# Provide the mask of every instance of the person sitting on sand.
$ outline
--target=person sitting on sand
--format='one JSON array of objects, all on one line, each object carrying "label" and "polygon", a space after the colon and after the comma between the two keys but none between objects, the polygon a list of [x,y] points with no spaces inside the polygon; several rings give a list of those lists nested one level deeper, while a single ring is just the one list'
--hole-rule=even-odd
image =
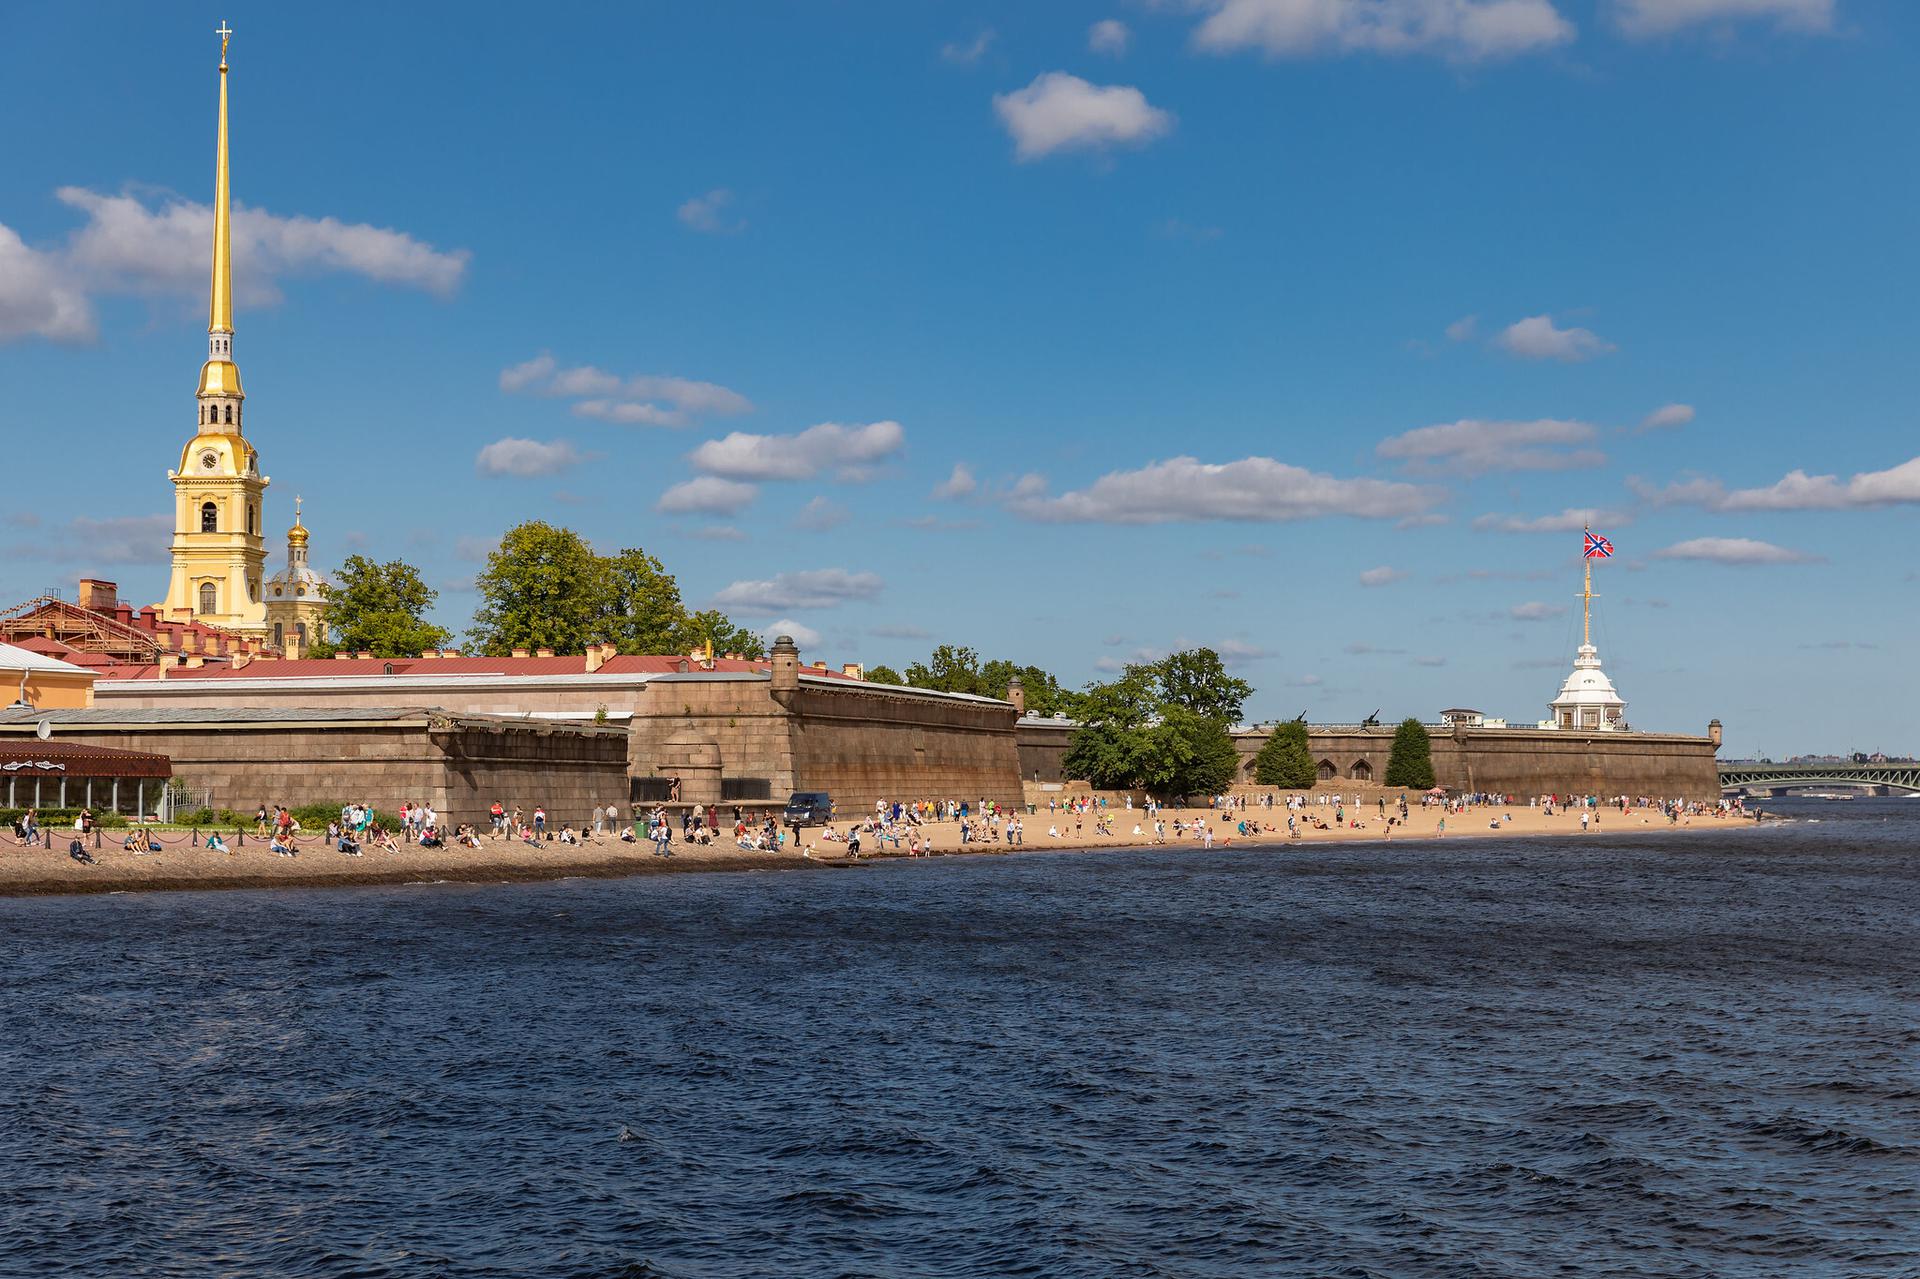
[{"label": "person sitting on sand", "polygon": [[381,825],[376,824],[370,830],[370,841],[377,847],[383,849],[391,854],[399,851],[396,842],[390,833]]},{"label": "person sitting on sand", "polygon": [[129,833],[122,846],[124,850],[140,855],[160,852],[162,847],[155,835],[145,831],[135,831]]},{"label": "person sitting on sand", "polygon": [[619,838],[621,842],[632,843],[638,842],[635,830],[633,826],[629,824],[620,831]]},{"label": "person sitting on sand", "polygon": [[297,849],[290,836],[277,831],[270,839],[270,851],[278,855],[292,857],[297,855]]},{"label": "person sitting on sand", "polygon": [[530,826],[523,824],[519,828],[519,839],[525,844],[538,848],[539,844],[534,829]]},{"label": "person sitting on sand", "polygon": [[231,850],[224,839],[217,831],[208,836],[205,845],[208,851],[231,855]]},{"label": "person sitting on sand", "polygon": [[444,839],[437,825],[428,825],[423,830],[418,844],[424,848],[438,848],[444,846]]},{"label": "person sitting on sand", "polygon": [[566,844],[577,844],[580,842],[577,832],[569,825],[563,825],[559,837],[559,842]]}]

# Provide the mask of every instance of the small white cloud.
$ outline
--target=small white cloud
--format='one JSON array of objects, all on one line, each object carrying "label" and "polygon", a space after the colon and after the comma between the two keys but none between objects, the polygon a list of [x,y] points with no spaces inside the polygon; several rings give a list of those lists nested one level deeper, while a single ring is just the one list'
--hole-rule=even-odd
[{"label": "small white cloud", "polygon": [[1431,668],[1444,667],[1447,663],[1446,656],[1430,655],[1422,655],[1412,658],[1414,665]]},{"label": "small white cloud", "polygon": [[1692,479],[1657,488],[1633,478],[1628,484],[1638,496],[1656,506],[1695,505],[1716,511],[1780,511],[1857,509],[1920,503],[1920,456],[1883,471],[1858,473],[1844,481],[1833,475],[1812,476],[1796,468],[1771,486],[1729,491],[1716,479]]},{"label": "small white cloud", "polygon": [[1108,473],[1085,489],[1049,497],[1045,478],[1032,474],[1022,477],[1004,503],[1012,512],[1034,521],[1145,524],[1212,520],[1280,522],[1336,515],[1393,519],[1420,512],[1437,502],[1442,494],[1428,487],[1374,479],[1340,479],[1266,458],[1252,457],[1224,464],[1205,464],[1192,457],[1178,457],[1134,470]]},{"label": "small white cloud", "polygon": [[1553,470],[1600,465],[1606,458],[1596,451],[1577,447],[1591,442],[1598,432],[1591,424],[1569,420],[1496,421],[1465,419],[1455,422],[1413,429],[1381,442],[1376,449],[1377,455],[1416,467],[1438,467],[1473,475],[1505,471]]},{"label": "small white cloud", "polygon": [[1566,606],[1536,601],[1532,601],[1511,607],[1508,614],[1511,619],[1519,621],[1544,621],[1561,617],[1568,611]]},{"label": "small white cloud", "polygon": [[1681,542],[1653,553],[1655,559],[1704,561],[1726,565],[1778,565],[1816,562],[1818,557],[1762,541],[1744,538],[1704,537]]},{"label": "small white cloud", "polygon": [[703,194],[688,199],[677,208],[676,215],[682,224],[704,234],[734,234],[746,229],[747,223],[742,219],[728,214],[735,202],[735,194],[729,188],[715,188]]},{"label": "small white cloud", "polygon": [[816,649],[823,644],[824,638],[821,632],[789,618],[783,618],[764,627],[765,634],[776,637],[784,634],[793,639],[797,647],[802,650]]},{"label": "small white cloud", "polygon": [[1015,144],[1016,159],[1029,162],[1065,150],[1106,150],[1114,146],[1142,146],[1170,132],[1175,120],[1169,112],[1150,105],[1141,90],[1130,86],[1097,86],[1066,72],[1043,72],[1025,88],[993,97],[993,107]]},{"label": "small white cloud", "polygon": [[1214,644],[1214,649],[1225,665],[1231,667],[1241,667],[1268,660],[1277,655],[1274,651],[1241,639],[1229,638]]},{"label": "small white cloud", "polygon": [[1460,343],[1472,340],[1478,333],[1478,315],[1466,315],[1447,325],[1444,331],[1446,337],[1450,342]]},{"label": "small white cloud", "polygon": [[36,530],[32,541],[0,547],[0,553],[11,561],[74,563],[85,565],[130,565],[163,564],[169,560],[169,546],[175,527],[172,515],[157,514],[145,516],[76,517],[61,525],[48,526],[9,518],[10,525]]},{"label": "small white cloud", "polygon": [[874,638],[908,640],[923,640],[933,638],[933,633],[921,627],[903,624],[890,624],[870,628],[867,633]]},{"label": "small white cloud", "polygon": [[1648,414],[1640,423],[1638,428],[1639,432],[1680,429],[1694,421],[1696,413],[1692,406],[1679,403],[1670,403],[1659,408]]},{"label": "small white cloud", "polygon": [[739,480],[801,480],[831,471],[844,480],[857,481],[868,478],[872,467],[898,454],[905,446],[903,426],[891,420],[855,426],[824,422],[793,435],[768,435],[737,432],[699,445],[688,457],[697,471]]},{"label": "small white cloud", "polygon": [[1209,15],[1194,32],[1194,44],[1205,51],[1225,53],[1253,49],[1275,58],[1366,53],[1388,56],[1430,54],[1457,61],[1493,60],[1548,49],[1574,40],[1575,29],[1548,0],[1194,0]]},{"label": "small white cloud", "polygon": [[1558,328],[1548,314],[1522,319],[1509,326],[1494,339],[1497,346],[1518,357],[1539,360],[1551,359],[1566,362],[1583,362],[1615,350],[1615,346],[1588,329],[1578,327]]},{"label": "small white cloud", "polygon": [[656,510],[671,514],[711,514],[734,515],[751,505],[759,492],[755,485],[709,476],[700,476],[675,485],[666,490],[656,502]]},{"label": "small white cloud", "polygon": [[840,568],[781,573],[770,579],[734,581],[712,599],[716,607],[748,613],[771,614],[792,610],[832,608],[848,602],[875,599],[884,587],[883,580],[873,572],[851,572]]},{"label": "small white cloud", "polygon": [[1473,519],[1472,526],[1475,530],[1517,533],[1560,533],[1577,532],[1587,528],[1624,526],[1631,521],[1626,513],[1593,508],[1569,508],[1555,514],[1536,517],[1485,515]]},{"label": "small white cloud", "polygon": [[817,495],[802,507],[794,520],[794,527],[805,531],[824,532],[839,527],[849,519],[849,513],[846,508],[822,495]]},{"label": "small white cloud", "polygon": [[942,500],[954,500],[966,497],[975,493],[978,487],[977,481],[970,467],[963,463],[956,463],[947,479],[935,487],[931,493],[932,497]]},{"label": "small white cloud", "polygon": [[580,463],[586,458],[569,442],[564,440],[540,441],[522,438],[507,437],[484,446],[476,457],[476,469],[480,474],[526,478],[556,474]]},{"label": "small white cloud", "polygon": [[1386,566],[1381,566],[1362,571],[1359,576],[1359,582],[1364,587],[1375,588],[1393,584],[1410,576],[1406,571]]},{"label": "small white cloud", "polygon": [[1779,29],[1824,33],[1833,29],[1836,0],[1612,0],[1612,17],[1622,33],[1633,38],[1656,38],[1673,34],[1685,28],[1718,23],[1727,24],[1745,20],[1771,19]]},{"label": "small white cloud", "polygon": [[1091,52],[1116,58],[1123,57],[1128,50],[1131,40],[1131,32],[1126,23],[1117,19],[1104,19],[1093,23],[1088,32],[1088,47]]},{"label": "small white cloud", "polygon": [[978,63],[991,48],[996,39],[996,31],[990,27],[982,30],[969,41],[948,43],[942,46],[941,55],[943,60],[955,65],[970,66]]},{"label": "small white cloud", "polygon": [[544,353],[501,371],[498,382],[503,392],[574,400],[570,411],[579,416],[632,425],[684,426],[701,417],[744,414],[754,407],[744,395],[712,382],[674,376],[647,374],[621,376],[590,365],[561,368],[551,354]]}]

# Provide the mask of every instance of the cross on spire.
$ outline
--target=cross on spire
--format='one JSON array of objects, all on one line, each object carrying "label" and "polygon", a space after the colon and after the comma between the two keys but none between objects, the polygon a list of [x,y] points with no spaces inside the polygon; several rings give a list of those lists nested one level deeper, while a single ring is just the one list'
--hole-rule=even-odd
[{"label": "cross on spire", "polygon": [[226,65],[228,43],[233,32],[223,19],[221,27],[215,30],[222,40],[221,65],[223,69]]}]

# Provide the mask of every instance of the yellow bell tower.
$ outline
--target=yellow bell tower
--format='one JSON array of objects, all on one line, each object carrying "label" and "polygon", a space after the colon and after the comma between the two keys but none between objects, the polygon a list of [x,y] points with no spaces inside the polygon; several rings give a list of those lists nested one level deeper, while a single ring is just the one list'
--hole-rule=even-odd
[{"label": "yellow bell tower", "polygon": [[232,33],[224,23],[217,33],[222,38],[208,356],[198,380],[196,433],[183,449],[178,469],[167,472],[175,490],[176,526],[171,548],[171,576],[165,601],[155,607],[164,619],[197,621],[264,638],[268,628],[262,582],[267,553],[262,526],[262,499],[270,481],[260,473],[257,454],[242,433],[243,390],[232,354],[233,327],[228,139],[227,45]]}]

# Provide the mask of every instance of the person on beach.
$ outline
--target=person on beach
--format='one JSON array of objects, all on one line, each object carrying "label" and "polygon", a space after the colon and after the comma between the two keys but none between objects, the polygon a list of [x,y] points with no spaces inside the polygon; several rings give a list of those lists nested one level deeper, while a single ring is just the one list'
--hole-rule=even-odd
[{"label": "person on beach", "polygon": [[655,855],[664,858],[669,858],[673,856],[670,847],[673,835],[671,822],[663,818],[654,827]]},{"label": "person on beach", "polygon": [[205,845],[208,851],[222,854],[231,855],[232,850],[221,835],[217,831],[209,835]]},{"label": "person on beach", "polygon": [[269,812],[267,807],[263,802],[258,808],[255,816],[256,834],[263,837],[269,835]]},{"label": "person on beach", "polygon": [[1591,815],[1588,809],[1583,808],[1580,815],[1580,826],[1583,834],[1588,833]]},{"label": "person on beach", "polygon": [[540,837],[544,835],[547,818],[543,805],[536,805],[533,815],[533,826],[536,837]]}]

